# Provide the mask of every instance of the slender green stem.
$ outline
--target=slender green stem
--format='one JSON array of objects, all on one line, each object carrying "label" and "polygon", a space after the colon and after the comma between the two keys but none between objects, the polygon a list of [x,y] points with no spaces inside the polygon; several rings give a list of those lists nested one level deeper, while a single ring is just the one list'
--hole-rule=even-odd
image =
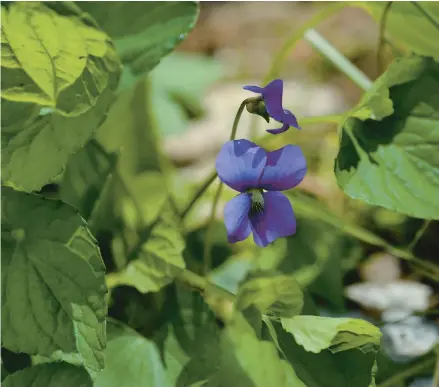
[{"label": "slender green stem", "polygon": [[436,360],[435,371],[434,371],[432,387],[439,387],[439,350],[437,350],[436,356]]},{"label": "slender green stem", "polygon": [[291,52],[297,44],[300,41],[307,30],[319,24],[330,16],[342,9],[350,5],[348,2],[344,3],[339,2],[331,5],[326,8],[314,16],[291,34],[287,39],[272,61],[270,68],[265,77],[263,83],[265,84],[269,82],[280,75],[282,69],[285,64],[287,59]]},{"label": "slender green stem", "polygon": [[331,61],[334,66],[335,66],[346,75],[361,88],[364,90],[368,90],[372,85],[372,81],[360,70],[316,31],[314,29],[310,29],[305,32],[304,37],[312,46],[324,56]]},{"label": "slender green stem", "polygon": [[205,238],[204,249],[204,269],[203,271],[206,275],[210,269],[212,260],[211,253],[212,246],[213,228],[213,224],[215,219],[216,211],[218,205],[222,190],[223,186],[222,182],[220,182],[212,203],[212,208],[208,224]]},{"label": "slender green stem", "polygon": [[382,53],[384,46],[386,42],[385,37],[385,30],[388,18],[389,13],[393,3],[393,1],[392,1],[387,2],[387,3],[380,20],[379,36],[377,52],[377,67],[378,77],[384,70],[382,60]]},{"label": "slender green stem", "polygon": [[415,1],[411,1],[411,3],[428,19],[439,31],[439,21],[435,19],[435,17],[426,9],[425,9],[423,5],[419,4],[419,2]]},{"label": "slender green stem", "polygon": [[389,378],[383,382],[378,385],[378,387],[391,387],[404,380],[421,372],[422,372],[431,367],[435,364],[435,358],[429,358],[421,362],[408,367],[403,371]]},{"label": "slender green stem", "polygon": [[231,293],[224,289],[215,285],[208,281],[206,277],[201,276],[189,270],[183,270],[176,278],[179,282],[203,294],[207,291],[211,292],[221,298],[226,299],[230,301],[234,301],[236,297],[233,293]]},{"label": "slender green stem", "polygon": [[203,183],[199,188],[194,195],[192,199],[186,207],[181,213],[181,218],[184,219],[198,199],[200,198],[212,183],[213,183],[217,176],[216,169],[209,174],[209,175]]},{"label": "slender green stem", "polygon": [[[211,256],[212,240],[213,224],[215,219],[216,211],[218,205],[222,190],[223,186],[221,180],[213,200],[211,212],[208,224],[207,229],[204,247],[204,261],[204,274],[206,275],[210,269],[211,265]],[[245,107],[249,99],[245,99],[240,105],[234,119],[230,139],[231,141],[235,139],[238,127],[239,122]]]},{"label": "slender green stem", "polygon": [[412,251],[421,238],[428,228],[431,222],[431,220],[425,220],[423,224],[416,233],[413,239],[410,243],[407,248],[408,250]]},{"label": "slender green stem", "polygon": [[[283,68],[284,67],[289,56],[296,46],[302,39],[307,30],[319,24],[332,15],[345,7],[349,6],[349,2],[343,3],[339,2],[331,5],[322,10],[311,18],[296,30],[287,38],[282,46],[275,56],[268,71],[263,80],[264,85],[268,83],[275,78],[279,77]],[[257,116],[253,116],[250,122],[250,138],[252,139],[255,137]]]}]

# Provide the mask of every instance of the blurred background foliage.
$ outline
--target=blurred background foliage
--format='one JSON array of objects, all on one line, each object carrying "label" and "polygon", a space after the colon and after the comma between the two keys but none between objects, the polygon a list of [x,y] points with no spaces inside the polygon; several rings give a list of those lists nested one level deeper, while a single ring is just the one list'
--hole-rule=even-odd
[{"label": "blurred background foliage", "polygon": [[[46,183],[39,192],[45,196],[59,198],[78,209],[99,244],[107,270],[109,311],[107,359],[111,366],[100,374],[95,386],[140,386],[143,380],[162,374],[163,360],[172,384],[183,387],[196,386],[218,368],[210,353],[219,351],[218,331],[223,325],[214,313],[216,300],[208,300],[171,281],[185,267],[201,275],[208,220],[217,183],[212,184],[187,215],[179,233],[172,234],[177,217],[213,168],[216,153],[228,137],[236,110],[247,94],[241,87],[246,84],[261,84],[286,39],[328,7],[339,7],[314,28],[374,82],[395,58],[411,52],[438,58],[439,28],[427,20],[429,15],[439,24],[439,6],[424,2],[427,18],[410,2],[392,4],[383,34],[382,16],[387,3],[330,4],[321,2],[200,2],[170,2],[155,3],[153,11],[146,2],[95,3],[46,3],[61,15],[77,15],[91,25],[96,23],[110,38],[123,65],[110,108],[94,133],[77,141],[61,174],[37,175],[28,190],[34,190],[43,179]],[[305,289],[304,314],[337,317],[358,316],[381,326],[385,323],[379,301],[370,301],[365,291],[363,299],[350,295],[349,286],[372,282],[377,299],[386,298],[387,286],[402,279],[431,288],[426,309],[413,311],[425,317],[417,327],[422,341],[423,324],[438,324],[438,292],[439,222],[422,220],[350,198],[338,186],[333,165],[339,149],[339,126],[345,113],[356,106],[365,92],[316,51],[306,39],[297,38],[278,74],[285,82],[284,105],[298,116],[302,131],[290,130],[282,136],[265,135],[266,123],[245,113],[238,129],[238,139],[252,135],[258,144],[272,150],[290,143],[301,145],[310,167],[303,183],[288,195],[297,216],[298,232],[261,250],[250,239],[233,245],[229,245],[221,218],[223,205],[236,194],[227,188],[223,191],[212,234],[213,271],[208,275],[212,282],[235,294],[241,282],[251,273],[276,271],[292,277]],[[327,348],[318,356],[291,342],[291,335],[270,320],[262,322],[261,335],[270,339],[293,365],[298,377],[309,386],[367,386],[373,355],[364,362],[357,351],[340,352],[335,356]],[[397,348],[412,345],[388,335],[389,345],[379,353],[376,386],[422,386],[413,380],[432,373],[434,366],[434,338],[426,348],[401,356]],[[19,115],[20,123],[39,114],[30,105],[25,115],[2,100],[2,130],[12,134]],[[2,376],[28,366],[27,359],[2,349]],[[129,367],[143,369],[130,384],[123,384],[125,372]],[[127,361],[113,364],[111,358],[124,351]],[[401,301],[415,295],[402,291],[393,296]],[[163,387],[168,384],[157,379],[154,385]],[[213,385],[226,385],[216,377]],[[117,320],[132,328],[119,326]]]}]

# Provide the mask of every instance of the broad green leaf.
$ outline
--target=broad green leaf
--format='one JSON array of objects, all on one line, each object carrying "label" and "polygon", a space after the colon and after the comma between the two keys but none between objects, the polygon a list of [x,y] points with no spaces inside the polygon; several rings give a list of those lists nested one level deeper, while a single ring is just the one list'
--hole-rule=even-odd
[{"label": "broad green leaf", "polygon": [[96,212],[96,206],[103,193],[102,191],[110,187],[113,180],[113,173],[115,169],[116,159],[113,155],[107,155],[106,152],[101,150],[98,143],[92,140],[83,148],[76,153],[70,158],[63,175],[60,191],[60,199],[78,209],[82,217],[88,221],[95,209]]},{"label": "broad green leaf", "polygon": [[96,2],[83,2],[77,3],[83,10],[91,14],[103,29],[114,39],[117,50],[123,62],[129,64],[135,73],[141,72],[146,73],[156,66],[163,57],[171,52],[176,45],[181,42],[192,29],[198,16],[198,4],[192,1],[184,2],[175,1],[163,2],[153,1],[149,2],[123,2],[104,5]]},{"label": "broad green leaf", "polygon": [[112,89],[107,89],[101,96],[97,104],[83,114],[73,117],[66,117],[55,112],[37,118],[26,126],[13,125],[2,130],[2,183],[19,190],[30,191],[38,190],[62,172],[62,168],[67,162],[70,156],[80,149],[90,138],[101,122],[112,99]]},{"label": "broad green leaf", "polygon": [[109,87],[113,88],[117,85],[113,78],[113,73],[119,72],[120,65],[114,49],[105,33],[84,23],[77,17],[67,17],[59,15],[43,3],[35,2],[14,2],[7,8],[2,6],[2,33],[1,37],[2,47],[2,98],[13,101],[33,103],[54,108],[64,115],[76,115],[84,113],[96,104],[101,94]]},{"label": "broad green leaf", "polygon": [[152,108],[153,112],[157,112],[156,116],[157,126],[161,136],[164,136],[181,133],[187,129],[190,117],[199,117],[203,112],[202,98],[208,87],[220,78],[221,74],[219,64],[211,59],[193,54],[192,55],[175,52],[164,59],[151,73],[152,97]]},{"label": "broad green leaf", "polygon": [[[394,2],[389,10],[385,27],[385,31],[393,38],[407,46],[412,52],[422,55],[434,57],[439,60],[439,48],[437,43],[439,39],[439,5],[434,2],[418,2],[418,6],[414,5],[413,2]],[[361,4],[357,3],[352,3],[361,6],[370,12],[377,22],[381,21],[387,2],[362,2]],[[420,9],[421,6],[436,21],[436,25],[426,17]]]},{"label": "broad green leaf", "polygon": [[65,363],[51,363],[47,364],[43,364],[24,369],[8,376],[6,378],[2,383],[2,387],[62,387],[92,387],[93,385],[92,381],[86,371],[82,368]]},{"label": "broad green leaf", "polygon": [[303,295],[298,283],[292,276],[266,273],[261,273],[252,275],[241,284],[238,291],[236,305],[238,309],[244,310],[253,306],[262,313],[269,311],[287,317],[291,317],[301,313],[303,305]]},{"label": "broad green leaf", "polygon": [[300,381],[293,369],[285,360],[281,360],[273,343],[266,341],[260,341],[256,336],[254,332],[241,316],[226,327],[221,336],[219,363],[218,369],[215,373],[208,381],[206,386],[211,387],[226,387],[230,386],[251,387],[259,387],[274,386],[278,387],[289,386],[306,387],[306,385]]},{"label": "broad green leaf", "polygon": [[107,291],[104,276],[105,268],[96,241],[87,229],[84,221],[73,208],[59,201],[45,199],[38,196],[14,191],[7,187],[2,187],[2,344],[13,352],[23,352],[33,355],[39,354],[57,360],[63,360],[74,364],[83,365],[90,371],[98,371],[104,367],[103,350],[106,344],[105,323],[107,308],[105,297]]},{"label": "broad green leaf", "polygon": [[153,223],[147,231],[146,238],[142,239],[144,241],[135,252],[133,258],[121,272],[117,273],[113,273],[109,275],[113,284],[123,284],[133,286],[142,293],[155,292],[171,282],[185,267],[185,263],[182,254],[184,247],[184,242],[177,217],[170,202],[161,208],[159,217]]},{"label": "broad green leaf", "polygon": [[371,119],[362,120],[351,117],[345,121],[342,129],[340,150],[336,160],[335,171],[338,183],[345,193],[354,198],[362,200],[373,205],[378,205],[414,217],[429,219],[439,219],[439,154],[438,149],[439,135],[439,63],[431,59],[416,57],[409,57],[397,61],[391,65],[386,73],[375,82],[380,85],[377,92],[388,93],[393,103],[394,113],[377,122]]},{"label": "broad green leaf", "polygon": [[128,173],[133,176],[145,171],[152,171],[161,172],[163,168],[163,161],[159,148],[159,144],[157,136],[158,130],[157,130],[151,103],[151,88],[149,80],[141,80],[136,83],[134,87],[121,93],[111,107],[105,120],[97,132],[97,139],[102,145],[108,153],[116,153],[118,156],[118,170],[124,176]]},{"label": "broad green leaf", "polygon": [[167,337],[164,344],[163,352],[164,362],[166,370],[166,373],[172,385],[172,386],[176,386],[178,378],[184,367],[190,360],[185,351],[183,350],[176,337],[172,328],[168,333]]},{"label": "broad green leaf", "polygon": [[[286,238],[286,251],[283,256],[284,257],[277,269],[283,273],[292,275],[302,288],[307,288],[313,294],[329,302],[332,307],[342,310],[344,306],[343,285],[343,274],[342,265],[344,261],[360,258],[361,249],[356,241],[341,235],[340,231],[322,222],[318,222],[302,215],[297,215],[297,221],[298,225],[296,235]],[[296,200],[292,199],[293,205],[296,211]]]},{"label": "broad green leaf", "polygon": [[370,323],[360,319],[344,318],[331,318],[315,316],[294,316],[293,318],[281,318],[282,327],[294,336],[296,343],[304,347],[306,351],[318,353],[327,348],[334,353],[351,349],[357,348],[365,353],[371,351],[378,352],[380,344],[381,333],[379,329]]},{"label": "broad green leaf", "polygon": [[[363,352],[357,349],[352,349],[335,352],[332,352],[328,349],[324,349],[317,353],[309,352],[302,346],[297,343],[292,335],[284,330],[278,322],[272,322],[276,330],[278,342],[283,353],[294,369],[297,375],[304,384],[308,387],[370,387],[373,382],[376,369],[375,362],[377,353],[373,351]],[[371,344],[370,349],[374,348]]]},{"label": "broad green leaf", "polygon": [[105,351],[105,356],[106,364],[104,370],[97,374],[93,387],[170,387],[171,385],[167,377],[158,349],[154,343],[146,338],[140,335],[132,329],[114,320],[109,320],[107,327],[108,342]]}]

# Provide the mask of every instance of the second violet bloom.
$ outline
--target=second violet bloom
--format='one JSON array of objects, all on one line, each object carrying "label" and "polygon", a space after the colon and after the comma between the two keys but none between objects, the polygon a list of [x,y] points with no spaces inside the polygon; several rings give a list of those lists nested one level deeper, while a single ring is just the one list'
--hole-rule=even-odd
[{"label": "second violet bloom", "polygon": [[[290,111],[283,108],[282,102],[283,92],[283,81],[280,79],[275,79],[264,87],[254,86],[249,85],[242,88],[255,93],[259,93],[265,105],[266,114],[261,114],[265,119],[267,115],[277,121],[283,124],[279,129],[269,129],[266,131],[272,134],[277,134],[285,132],[290,126],[301,129],[294,114]],[[249,107],[251,111],[253,107]],[[253,110],[257,111],[254,107]]]},{"label": "second violet bloom", "polygon": [[288,145],[278,150],[270,152],[245,139],[228,141],[222,148],[216,159],[216,167],[220,180],[231,188],[241,193],[226,204],[224,212],[224,220],[229,242],[233,243],[246,239],[252,231],[255,243],[259,246],[264,247],[278,238],[294,234],[296,230],[296,221],[292,207],[287,197],[279,191],[288,190],[298,185],[303,179],[307,170],[305,158],[299,146]]}]

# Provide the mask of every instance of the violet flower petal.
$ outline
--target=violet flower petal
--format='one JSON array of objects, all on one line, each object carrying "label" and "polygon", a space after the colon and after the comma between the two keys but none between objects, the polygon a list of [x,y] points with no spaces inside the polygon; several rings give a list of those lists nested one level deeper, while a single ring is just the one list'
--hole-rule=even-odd
[{"label": "violet flower petal", "polygon": [[296,219],[291,205],[287,197],[280,192],[266,192],[263,194],[264,200],[264,211],[261,213],[250,217],[250,220],[253,232],[253,237],[256,244],[261,247],[264,247],[278,238],[293,235],[296,231]]},{"label": "violet flower petal", "polygon": [[255,188],[262,173],[267,160],[266,151],[255,144],[245,139],[229,141],[224,144],[219,153],[216,160],[216,170],[221,181],[236,191],[243,192],[250,188]]},{"label": "violet flower petal", "polygon": [[272,134],[279,134],[284,132],[288,130],[289,126],[290,125],[286,123],[285,122],[281,128],[273,129],[267,129],[266,131]]},{"label": "violet flower petal", "polygon": [[242,193],[230,200],[226,205],[224,211],[224,221],[226,228],[229,243],[234,243],[245,239],[251,234],[251,226],[248,215],[251,204],[250,194]]},{"label": "violet flower petal", "polygon": [[247,90],[256,93],[262,94],[262,93],[264,89],[258,86],[248,85],[247,85],[242,88],[245,90]]},{"label": "violet flower petal", "polygon": [[267,152],[267,159],[265,167],[261,177],[258,183],[258,187],[262,188],[269,191],[280,191],[290,189],[298,185],[303,179],[307,170],[306,160],[300,147],[295,145],[289,145],[272,152]]},{"label": "violet flower petal", "polygon": [[283,123],[296,128],[300,130],[301,128],[298,124],[297,119],[294,114],[290,111],[286,109],[284,109],[284,112]]},{"label": "violet flower petal", "polygon": [[262,94],[265,103],[266,109],[270,117],[271,117],[277,121],[283,122],[284,112],[282,105],[283,87],[283,81],[280,79],[276,79],[271,82],[266,86],[264,88]]}]

